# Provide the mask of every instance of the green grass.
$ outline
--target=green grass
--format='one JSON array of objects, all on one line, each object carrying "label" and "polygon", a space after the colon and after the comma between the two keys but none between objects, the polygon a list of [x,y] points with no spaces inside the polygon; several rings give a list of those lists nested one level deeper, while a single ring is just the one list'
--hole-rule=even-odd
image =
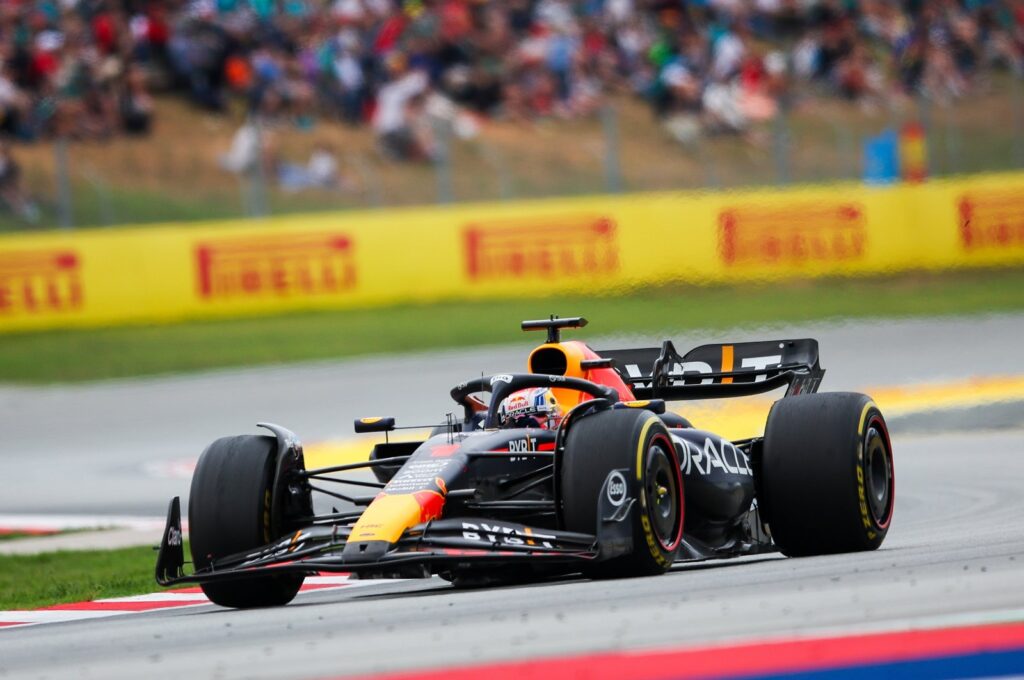
[{"label": "green grass", "polygon": [[90,532],[105,531],[109,528],[101,528],[97,529],[87,528],[79,529],[68,529],[50,532],[40,533],[29,533],[17,531],[5,532],[0,531],[0,541],[33,538],[45,538],[85,532]]},{"label": "green grass", "polygon": [[49,536],[54,534],[32,534],[16,532],[12,532],[8,533],[0,532],[0,541],[13,540],[25,538],[33,538]]},{"label": "green grass", "polygon": [[546,299],[448,303],[338,312],[312,312],[270,317],[217,321],[198,321],[172,325],[0,335],[0,382],[43,383],[123,377],[425,349],[513,342],[522,339],[517,327],[520,319],[543,317],[550,313],[587,316],[591,324],[573,336],[582,338],[621,333],[668,333],[694,329],[716,329],[843,317],[889,317],[964,314],[1024,309],[1024,268],[941,275],[918,275],[879,279],[840,279],[766,286],[718,287],[667,287],[643,290],[618,297],[562,297]]},{"label": "green grass", "polygon": [[148,547],[124,548],[126,549],[43,553],[36,555],[0,555],[0,610],[36,608],[56,604],[149,593],[159,589],[154,580],[155,551]]}]

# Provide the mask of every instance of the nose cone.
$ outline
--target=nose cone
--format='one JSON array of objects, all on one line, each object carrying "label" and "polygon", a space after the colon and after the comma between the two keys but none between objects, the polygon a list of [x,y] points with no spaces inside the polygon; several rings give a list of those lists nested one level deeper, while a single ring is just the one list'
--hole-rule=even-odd
[{"label": "nose cone", "polygon": [[413,493],[390,495],[385,493],[378,496],[367,508],[354,526],[342,555],[346,562],[359,563],[373,562],[380,559],[408,528],[439,517],[444,503],[444,496],[436,491],[426,490]]}]

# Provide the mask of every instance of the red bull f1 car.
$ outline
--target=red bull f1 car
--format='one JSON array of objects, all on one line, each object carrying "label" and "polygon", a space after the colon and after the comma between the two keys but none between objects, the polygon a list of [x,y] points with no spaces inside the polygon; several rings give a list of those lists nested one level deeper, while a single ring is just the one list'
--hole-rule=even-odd
[{"label": "red bull f1 car", "polygon": [[[893,455],[885,420],[869,396],[852,393],[817,393],[823,375],[815,339],[799,339],[703,345],[680,355],[669,340],[655,348],[596,350],[579,341],[561,339],[562,330],[586,325],[585,318],[554,318],[523,322],[522,329],[546,331],[548,339],[528,355],[527,372],[478,377],[455,385],[450,396],[461,409],[420,441],[389,441],[394,418],[356,419],[355,431],[383,434],[364,462],[308,470],[298,437],[280,425],[261,424],[270,434],[226,437],[213,442],[200,457],[192,480],[189,510],[192,570],[186,574],[178,497],[171,501],[155,571],[161,586],[198,582],[213,603],[236,608],[284,605],[294,597],[307,574],[343,571],[364,577],[441,577],[466,586],[578,574],[593,578],[660,575],[679,562],[779,551],[790,556],[873,550],[882,544],[891,523],[894,503]],[[699,427],[665,406],[669,402],[748,395],[786,389],[769,411],[763,436],[731,441]],[[340,507],[314,512],[315,494]]]}]

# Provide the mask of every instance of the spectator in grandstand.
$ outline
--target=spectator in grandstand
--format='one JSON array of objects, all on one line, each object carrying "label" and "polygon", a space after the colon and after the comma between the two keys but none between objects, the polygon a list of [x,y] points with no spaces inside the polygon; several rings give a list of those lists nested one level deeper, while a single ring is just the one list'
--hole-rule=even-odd
[{"label": "spectator in grandstand", "polygon": [[9,136],[23,138],[30,136],[27,130],[31,120],[31,100],[23,90],[17,87],[9,67],[6,63],[0,61],[0,132]]},{"label": "spectator in grandstand", "polygon": [[150,132],[154,111],[154,106],[152,98],[146,89],[143,71],[133,65],[126,74],[119,101],[119,109],[121,126],[127,134],[144,134]]},{"label": "spectator in grandstand", "polygon": [[232,50],[232,37],[218,18],[213,1],[203,0],[191,4],[188,10],[178,17],[172,29],[168,44],[169,63],[177,80],[186,84],[194,101],[201,106],[216,111],[224,110],[225,67]]},{"label": "spectator in grandstand", "polygon": [[387,59],[388,80],[379,88],[372,124],[382,151],[388,157],[401,160],[427,160],[432,157],[433,151],[428,124],[424,115],[425,96],[430,85],[428,74],[423,69],[410,69],[404,55],[399,52],[392,52]]},{"label": "spectator in grandstand", "polygon": [[279,185],[284,191],[294,192],[310,189],[319,189],[332,191],[351,190],[356,186],[349,178],[343,175],[333,148],[329,143],[321,142],[313,150],[306,164],[282,162],[277,165],[277,177]]},{"label": "spectator in grandstand", "polygon": [[20,166],[15,160],[7,143],[0,141],[0,204],[14,214],[31,223],[37,222],[39,218],[39,209],[24,190],[21,184]]}]

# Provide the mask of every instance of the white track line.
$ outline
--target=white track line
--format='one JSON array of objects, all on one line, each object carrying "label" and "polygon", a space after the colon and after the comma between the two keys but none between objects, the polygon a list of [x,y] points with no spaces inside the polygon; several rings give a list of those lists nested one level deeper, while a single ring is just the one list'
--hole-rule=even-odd
[{"label": "white track line", "polygon": [[390,579],[376,579],[378,580],[369,579],[361,581],[346,575],[320,575],[306,577],[304,584],[311,584],[322,585],[337,584],[350,585],[358,583],[366,583],[370,581],[377,583],[387,582]]},{"label": "white track line", "polygon": [[[172,590],[141,595],[102,599],[94,601],[57,605],[71,609],[48,609],[0,611],[0,636],[4,631],[31,625],[65,622],[185,608],[212,604],[204,594],[195,592],[176,592]],[[405,579],[353,579],[345,574],[307,576],[299,595],[317,592],[364,587],[400,581]],[[151,604],[155,606],[138,608],[140,604]],[[83,609],[73,609],[80,605]]]},{"label": "white track line", "polygon": [[11,531],[58,531],[111,528],[127,528],[148,531],[161,532],[165,526],[166,518],[113,515],[58,515],[36,514],[0,514],[0,529]]},{"label": "white track line", "polygon": [[[80,611],[58,610],[14,610],[0,612],[0,623],[34,624],[63,622],[106,617],[117,615],[128,612],[114,611]],[[16,626],[0,628],[0,634],[5,630]]]},{"label": "white track line", "polygon": [[96,602],[106,603],[135,602],[193,602],[206,603],[210,600],[202,593],[155,592],[150,594],[115,598],[111,598],[96,600]]}]

